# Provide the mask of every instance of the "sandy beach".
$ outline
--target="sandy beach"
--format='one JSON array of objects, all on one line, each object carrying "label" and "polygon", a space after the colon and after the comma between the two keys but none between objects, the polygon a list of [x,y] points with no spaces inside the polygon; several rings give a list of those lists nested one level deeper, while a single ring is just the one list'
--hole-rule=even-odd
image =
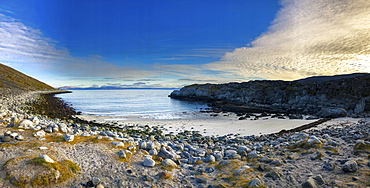
[{"label": "sandy beach", "polygon": [[137,116],[125,117],[98,116],[86,115],[79,115],[78,117],[85,120],[90,121],[94,120],[102,123],[108,121],[112,121],[127,125],[136,126],[144,126],[146,125],[163,127],[164,134],[171,133],[175,134],[186,131],[197,131],[204,136],[222,136],[232,134],[241,136],[258,135],[276,133],[284,129],[287,130],[295,128],[318,120],[286,119],[280,119],[268,117],[259,118],[258,120],[254,120],[254,116],[244,120],[237,120],[240,118],[234,113],[222,113],[214,117],[210,115],[206,118],[198,119],[159,119],[141,118]]}]

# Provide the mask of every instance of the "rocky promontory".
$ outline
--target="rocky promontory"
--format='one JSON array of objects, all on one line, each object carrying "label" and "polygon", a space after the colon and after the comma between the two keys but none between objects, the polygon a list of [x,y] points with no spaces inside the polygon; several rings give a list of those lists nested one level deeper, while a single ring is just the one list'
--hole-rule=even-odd
[{"label": "rocky promontory", "polygon": [[244,112],[266,112],[304,114],[316,115],[322,117],[330,117],[357,116],[370,111],[370,74],[360,73],[355,74],[321,77],[314,77],[293,81],[277,81],[261,80],[238,83],[216,84],[197,84],[186,86],[178,90],[174,91],[168,96],[175,99],[199,101],[206,102],[215,107],[223,111]]}]

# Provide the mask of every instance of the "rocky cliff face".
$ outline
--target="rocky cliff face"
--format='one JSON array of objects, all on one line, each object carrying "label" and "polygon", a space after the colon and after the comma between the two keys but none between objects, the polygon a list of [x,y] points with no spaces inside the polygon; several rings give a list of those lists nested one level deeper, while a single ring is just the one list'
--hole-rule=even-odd
[{"label": "rocky cliff face", "polygon": [[173,91],[169,97],[177,99],[202,101],[210,103],[214,106],[228,111],[262,112],[260,111],[278,112],[297,113],[317,115],[323,117],[337,117],[355,114],[359,114],[365,111],[370,111],[370,74],[354,74],[350,76],[346,75],[329,77],[316,77],[306,79],[298,81],[252,81],[241,83],[215,84],[196,84],[184,87],[182,89]]}]

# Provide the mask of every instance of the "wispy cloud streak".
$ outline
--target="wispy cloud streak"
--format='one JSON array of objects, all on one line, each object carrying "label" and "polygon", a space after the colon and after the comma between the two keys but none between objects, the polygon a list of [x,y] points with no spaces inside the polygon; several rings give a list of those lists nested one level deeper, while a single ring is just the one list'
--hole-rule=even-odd
[{"label": "wispy cloud streak", "polygon": [[59,47],[55,41],[44,36],[41,31],[25,25],[21,21],[0,13],[0,62],[7,62],[9,65],[22,63],[27,64],[32,64],[35,66],[41,66],[47,70],[56,71],[60,74],[65,76],[92,77],[110,77],[118,79],[131,78],[142,78],[146,76],[152,76],[157,74],[155,72],[131,67],[120,66],[104,61],[102,57],[93,55],[85,57],[74,57],[70,55],[68,49]]},{"label": "wispy cloud streak", "polygon": [[246,47],[236,49],[233,52],[225,54],[221,61],[206,65],[208,69],[223,71],[244,77],[262,77],[268,79],[276,79],[291,80],[313,75],[330,75],[357,72],[370,72],[370,13],[370,1],[366,0],[284,0],[282,3],[283,7],[279,12],[270,29]]}]

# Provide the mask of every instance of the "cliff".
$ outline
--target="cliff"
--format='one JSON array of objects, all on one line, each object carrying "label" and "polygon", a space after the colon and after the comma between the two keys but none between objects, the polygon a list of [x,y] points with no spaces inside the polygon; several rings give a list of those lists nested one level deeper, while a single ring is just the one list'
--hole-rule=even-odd
[{"label": "cliff", "polygon": [[169,97],[182,100],[190,100],[201,101],[209,103],[213,106],[225,111],[244,112],[270,112],[293,113],[317,115],[321,117],[338,117],[356,114],[360,114],[366,111],[370,111],[370,74],[352,74],[350,75],[342,75],[326,77],[313,77],[295,81],[270,81],[266,80],[258,81],[252,81],[240,83],[216,84],[197,84],[186,86],[180,89],[172,92]]}]

